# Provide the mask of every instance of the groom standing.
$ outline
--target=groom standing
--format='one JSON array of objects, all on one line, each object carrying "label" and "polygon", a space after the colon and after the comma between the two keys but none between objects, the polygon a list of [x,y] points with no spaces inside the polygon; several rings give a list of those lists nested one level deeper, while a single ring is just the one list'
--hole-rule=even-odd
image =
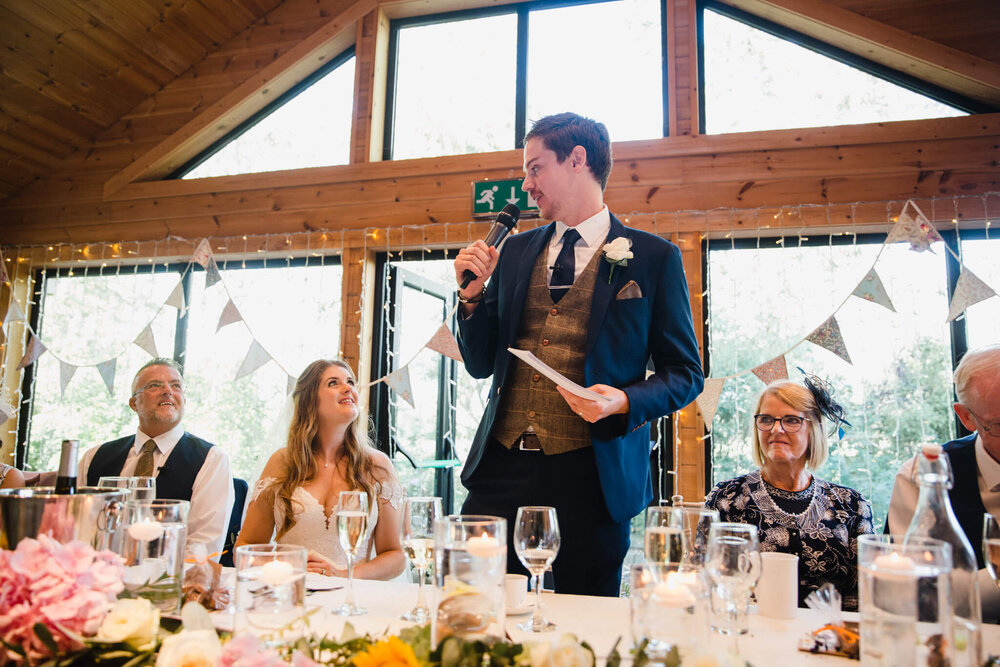
[{"label": "groom standing", "polygon": [[[502,253],[479,240],[460,251],[453,266],[459,283],[466,269],[479,276],[460,292],[459,343],[468,373],[477,378],[493,377],[489,400],[461,477],[469,492],[462,513],[500,515],[508,520],[508,571],[522,571],[511,542],[517,508],[526,505],[555,506],[563,540],[552,570],[557,593],[618,596],[623,560],[629,546],[629,522],[653,498],[649,465],[649,422],[687,405],[702,391],[703,377],[679,248],[655,235],[623,226],[602,201],[612,164],[609,134],[604,124],[568,112],[537,120],[524,142],[524,186],[550,225],[508,237]],[[508,346],[529,350],[567,377],[609,400],[587,400],[561,389],[507,352]],[[645,378],[650,357],[656,372]]]}]

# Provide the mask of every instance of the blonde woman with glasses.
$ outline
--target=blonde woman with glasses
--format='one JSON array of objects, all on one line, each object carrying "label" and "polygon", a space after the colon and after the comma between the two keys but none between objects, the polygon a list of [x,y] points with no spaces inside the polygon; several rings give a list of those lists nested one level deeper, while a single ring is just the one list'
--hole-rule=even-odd
[{"label": "blonde woman with glasses", "polygon": [[767,386],[756,399],[753,412],[752,433],[753,458],[759,469],[719,484],[707,495],[706,507],[717,510],[721,521],[746,523],[758,526],[761,550],[791,553],[799,556],[799,601],[801,606],[805,597],[824,583],[832,583],[841,594],[845,610],[857,610],[857,536],[873,532],[871,505],[857,491],[819,479],[812,473],[826,461],[829,444],[823,423],[825,417],[837,428],[844,424],[843,409],[833,401],[825,382],[807,374],[805,385],[789,381],[778,381]]}]

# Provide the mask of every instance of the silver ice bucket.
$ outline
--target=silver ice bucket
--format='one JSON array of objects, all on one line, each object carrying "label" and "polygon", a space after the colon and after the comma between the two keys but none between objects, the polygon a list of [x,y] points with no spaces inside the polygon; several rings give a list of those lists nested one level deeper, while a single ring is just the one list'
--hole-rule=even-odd
[{"label": "silver ice bucket", "polygon": [[0,548],[13,550],[22,539],[46,534],[63,544],[79,539],[100,550],[109,548],[112,537],[123,520],[128,491],[124,489],[79,488],[74,495],[56,494],[52,487],[37,487],[0,490]]}]

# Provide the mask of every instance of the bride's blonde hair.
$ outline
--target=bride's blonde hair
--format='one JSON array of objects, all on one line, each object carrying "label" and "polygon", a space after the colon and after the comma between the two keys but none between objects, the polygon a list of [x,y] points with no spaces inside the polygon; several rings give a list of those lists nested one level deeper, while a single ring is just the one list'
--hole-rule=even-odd
[{"label": "bride's blonde hair", "polygon": [[[314,455],[319,445],[316,438],[319,427],[317,394],[324,374],[332,365],[345,369],[351,379],[356,378],[351,368],[345,361],[320,359],[311,363],[298,378],[293,394],[294,412],[288,433],[285,461],[285,475],[278,480],[277,497],[283,505],[283,518],[277,533],[278,540],[295,525],[292,496],[296,488],[315,477],[318,471]],[[366,430],[359,426],[360,418],[355,418],[347,427],[339,458],[346,459],[345,479],[349,489],[359,489],[366,492],[370,503],[374,501],[375,464],[366,450],[372,446]]]}]

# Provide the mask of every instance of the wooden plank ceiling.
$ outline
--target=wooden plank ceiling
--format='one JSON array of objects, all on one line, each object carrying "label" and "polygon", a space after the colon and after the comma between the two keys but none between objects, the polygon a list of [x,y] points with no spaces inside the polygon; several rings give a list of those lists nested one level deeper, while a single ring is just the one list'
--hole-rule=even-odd
[{"label": "wooden plank ceiling", "polygon": [[0,0],[0,155],[0,202],[49,170],[78,149],[85,148],[94,137],[224,43],[266,16],[282,0]]},{"label": "wooden plank ceiling", "polygon": [[[267,24],[267,14],[281,4],[283,0],[0,0],[0,161],[0,203],[36,179],[56,169],[61,162],[76,151],[89,150],[95,138],[208,55],[255,23]],[[829,0],[829,4],[993,63],[1000,63],[1000,14],[995,0]],[[823,2],[811,0],[807,4],[822,8]],[[435,2],[429,2],[427,11],[434,11]]]}]

